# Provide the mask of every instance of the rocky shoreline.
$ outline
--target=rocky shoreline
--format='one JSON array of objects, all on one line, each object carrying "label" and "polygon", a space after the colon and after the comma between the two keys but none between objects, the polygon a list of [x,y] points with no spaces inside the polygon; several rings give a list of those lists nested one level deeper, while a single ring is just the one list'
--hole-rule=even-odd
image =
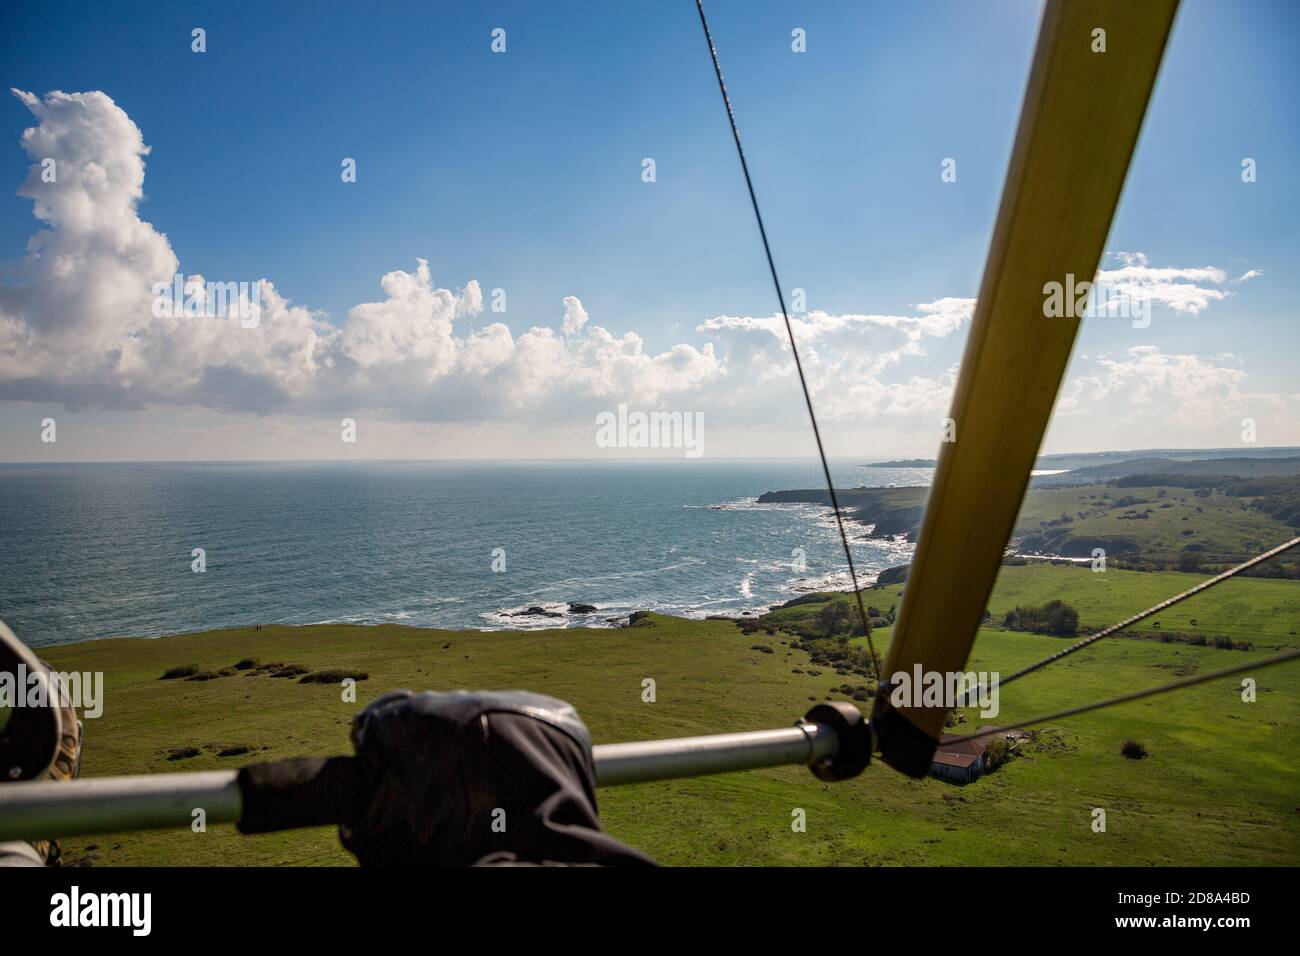
[{"label": "rocky shoreline", "polygon": [[[523,610],[512,612],[502,612],[502,616],[509,617],[533,617],[562,618],[566,616],[565,612],[548,610],[541,605],[534,605]],[[570,601],[567,605],[568,613],[575,614],[586,614],[597,613],[599,609],[595,605]]]},{"label": "rocky shoreline", "polygon": [[[915,544],[929,491],[928,487],[902,487],[898,488],[862,488],[839,490],[838,497],[846,517],[865,527],[868,537],[881,539],[902,537]],[[798,503],[831,506],[830,494],[826,489],[798,489],[763,493],[757,500],[760,504]]]}]

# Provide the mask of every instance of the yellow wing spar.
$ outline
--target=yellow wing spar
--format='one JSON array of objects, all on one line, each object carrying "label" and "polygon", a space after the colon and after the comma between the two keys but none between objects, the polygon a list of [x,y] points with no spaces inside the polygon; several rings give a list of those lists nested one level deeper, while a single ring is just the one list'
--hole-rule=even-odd
[{"label": "yellow wing spar", "polygon": [[[921,669],[944,674],[963,671],[1010,537],[1074,342],[1078,318],[1045,316],[1046,285],[1093,281],[1177,7],[1177,0],[1052,0],[1046,6],[1011,160],[951,411],[956,440],[943,445],[883,677]],[[927,773],[947,712],[946,707],[892,706],[886,687],[876,698],[873,724],[884,761],[913,777]]]}]

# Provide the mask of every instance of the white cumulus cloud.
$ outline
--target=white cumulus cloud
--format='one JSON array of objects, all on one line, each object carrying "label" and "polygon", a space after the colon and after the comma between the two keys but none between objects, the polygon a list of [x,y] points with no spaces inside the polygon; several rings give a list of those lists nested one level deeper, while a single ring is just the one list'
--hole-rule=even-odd
[{"label": "white cumulus cloud", "polygon": [[[654,350],[634,331],[615,332],[593,320],[577,296],[564,296],[553,322],[517,331],[498,321],[473,331],[465,320],[484,311],[483,289],[471,278],[456,292],[437,283],[426,259],[382,276],[376,300],[355,305],[338,322],[282,296],[266,277],[254,282],[262,308],[255,328],[223,315],[155,313],[155,285],[170,286],[178,273],[193,285],[205,281],[197,270],[184,272],[166,236],[139,216],[149,149],[132,119],[103,92],[34,94],[14,91],[37,120],[20,141],[32,164],[19,193],[32,200],[39,226],[24,257],[11,265],[0,288],[0,399],[58,402],[73,408],[137,408],[163,406],[224,412],[318,416],[365,410],[387,420],[457,423],[589,423],[591,412],[619,404],[700,409],[738,426],[805,423],[783,316],[720,315],[693,321],[697,341]],[[942,297],[889,314],[808,312],[790,319],[819,413],[827,422],[891,425],[932,432],[949,404],[957,370],[919,371],[930,345],[955,335],[974,313],[972,298]],[[1251,395],[1241,368],[1143,347],[1096,360],[1068,384],[1059,408],[1067,416],[1088,408],[1107,408],[1117,415],[1193,416],[1270,404],[1293,413],[1292,397]],[[1215,267],[1157,268],[1142,253],[1116,253],[1117,267],[1098,274],[1098,280],[1140,293],[1180,313],[1194,315],[1226,296],[1227,274]]]},{"label": "white cumulus cloud", "polygon": [[1178,314],[1197,315],[1212,303],[1226,299],[1229,293],[1221,288],[1228,280],[1227,272],[1217,267],[1168,268],[1152,267],[1144,253],[1115,252],[1109,254],[1121,263],[1120,268],[1098,270],[1096,282],[1107,287],[1111,293],[1166,306]]}]

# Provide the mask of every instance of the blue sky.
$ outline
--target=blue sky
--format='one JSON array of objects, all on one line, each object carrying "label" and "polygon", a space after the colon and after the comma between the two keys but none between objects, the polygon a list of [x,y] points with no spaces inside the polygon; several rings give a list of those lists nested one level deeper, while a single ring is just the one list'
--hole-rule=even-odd
[{"label": "blue sky", "polygon": [[[278,294],[337,327],[356,304],[383,300],[379,277],[427,258],[433,286],[457,292],[470,280],[508,292],[506,313],[464,311],[455,321],[462,336],[501,321],[516,339],[533,326],[559,327],[568,295],[615,337],[635,332],[648,355],[708,339],[697,328],[711,317],[770,317],[774,300],[692,2],[653,3],[313,4],[310,17],[292,4],[52,4],[7,10],[0,42],[3,85],[34,93],[103,91],[133,121],[150,148],[138,216],[165,236],[185,272],[223,279],[271,279]],[[785,286],[806,288],[809,309],[837,314],[915,315],[919,304],[976,294],[1042,9],[1038,3],[712,3],[707,5]],[[1221,268],[1223,298],[1190,315],[1157,308],[1150,329],[1115,321],[1085,324],[1072,375],[1107,382],[1091,405],[1080,398],[1059,448],[1232,443],[1235,421],[1258,405],[1270,444],[1300,443],[1296,417],[1296,295],[1300,63],[1294,55],[1300,8],[1290,3],[1188,1],[1181,12],[1107,248],[1142,253],[1152,268]],[[228,440],[234,457],[264,455],[256,434],[281,427],[275,446],[315,457],[322,446],[283,438],[337,411],[302,399],[250,412],[183,391],[97,406],[50,389],[0,393],[6,458],[33,458],[31,417],[59,413],[87,434],[81,457],[167,457],[166,444],[140,436],[186,430],[176,457],[196,457]],[[1137,346],[1239,372],[1211,378],[1245,408],[1208,427],[1161,427],[1158,396],[1148,421],[1122,403],[1127,381],[1151,374],[1150,362],[1129,362]],[[30,197],[16,195],[34,160],[17,142],[34,115],[17,97],[0,101],[0,247],[5,283],[23,284],[21,260],[36,228]],[[714,383],[710,392],[629,389],[630,401],[715,412],[719,453],[760,453],[773,436],[799,433],[798,415],[767,430],[729,405]],[[924,414],[858,418],[843,413],[838,453],[927,453],[934,440]],[[593,409],[617,403],[619,390],[597,390],[525,425],[540,441],[524,453],[581,454]],[[884,386],[915,378],[938,383],[960,357],[964,325],[878,371]],[[523,419],[502,406],[483,412],[480,442],[471,415],[432,442],[455,453],[497,454]],[[394,448],[413,430],[428,438],[446,424],[386,395],[365,411]],[[1103,354],[1131,364],[1108,379],[1094,365]],[[206,28],[208,52],[190,52],[190,29]],[[340,182],[341,158],[357,159],[357,183]],[[492,28],[507,30],[507,53],[490,53]],[[941,183],[938,164],[956,158],[958,182]],[[1244,156],[1258,161],[1258,182],[1240,182]],[[807,53],[790,51],[791,28],[807,30]],[[642,158],[656,160],[657,182],[641,182]],[[863,357],[827,369],[862,369]]]}]

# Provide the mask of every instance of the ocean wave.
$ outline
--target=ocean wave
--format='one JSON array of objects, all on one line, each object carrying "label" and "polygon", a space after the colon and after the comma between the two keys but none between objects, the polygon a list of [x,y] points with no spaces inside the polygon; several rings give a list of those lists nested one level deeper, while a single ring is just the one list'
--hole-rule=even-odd
[{"label": "ocean wave", "polygon": [[682,509],[695,510],[738,511],[788,511],[793,512],[819,510],[826,506],[805,502],[760,502],[756,495],[718,503],[698,504],[681,504]]}]

